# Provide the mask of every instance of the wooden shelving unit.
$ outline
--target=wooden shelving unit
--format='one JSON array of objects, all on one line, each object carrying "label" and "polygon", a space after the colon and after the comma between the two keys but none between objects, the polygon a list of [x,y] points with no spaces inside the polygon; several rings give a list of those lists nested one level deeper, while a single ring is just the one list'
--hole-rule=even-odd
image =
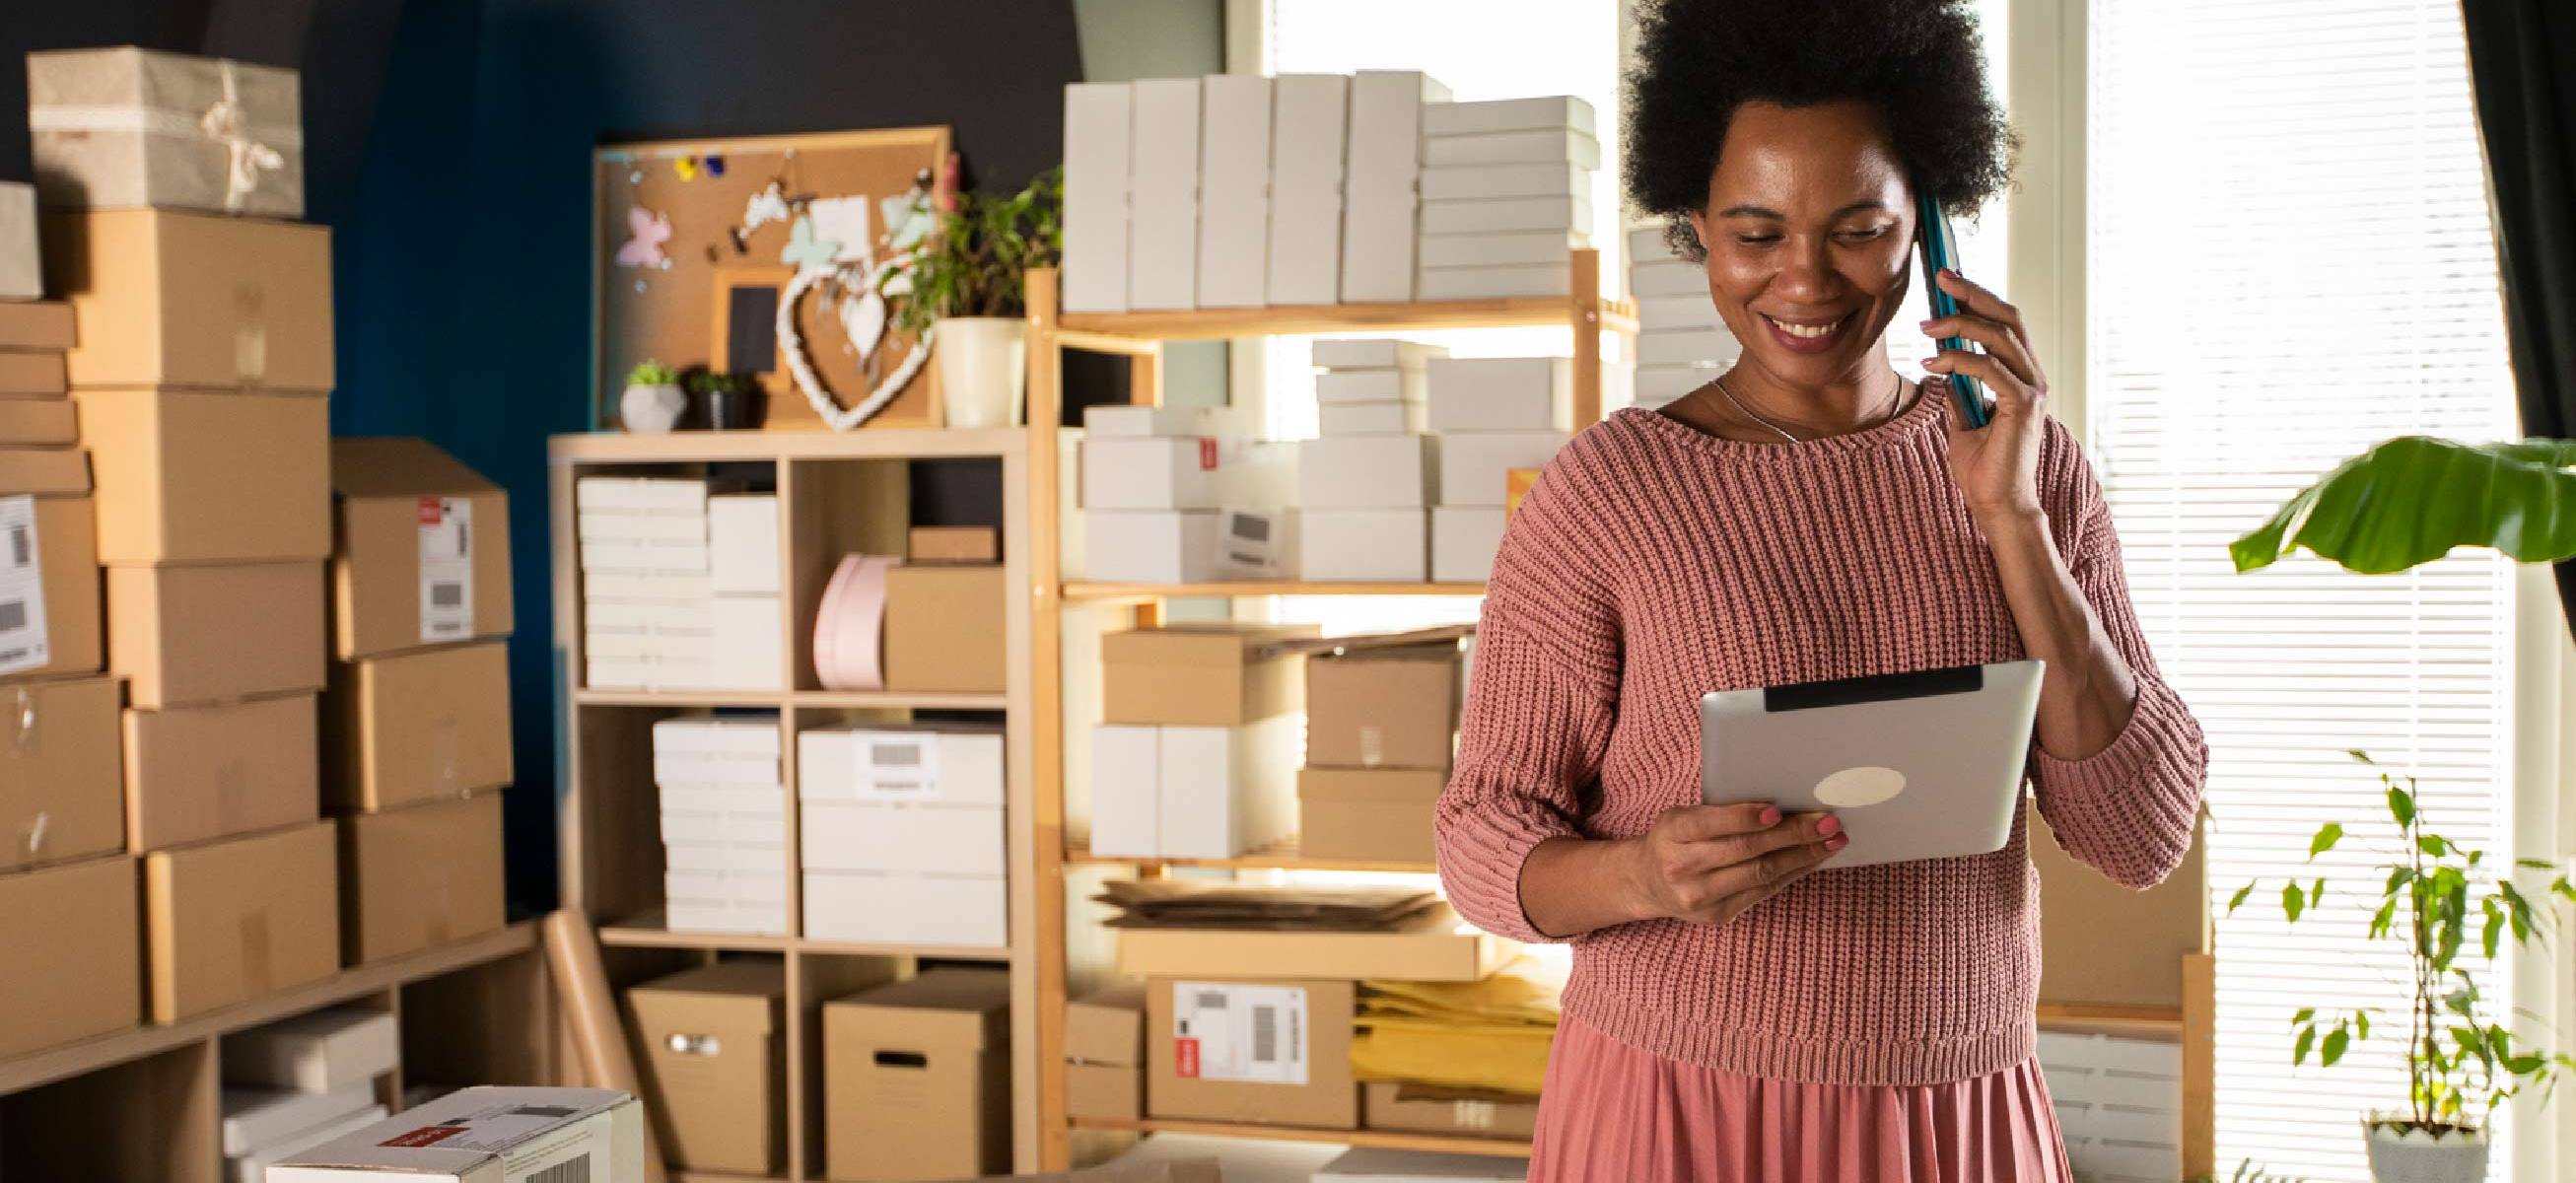
[{"label": "wooden shelving unit", "polygon": [[[822,1178],[820,1005],[931,960],[1005,965],[1012,977],[1015,1158],[1024,1169],[1038,1157],[1038,899],[1035,862],[1031,685],[1032,597],[1012,594],[1002,622],[1012,670],[1004,694],[825,690],[815,678],[810,637],[815,611],[834,565],[844,553],[902,554],[910,518],[908,467],[916,461],[981,460],[997,464],[1006,585],[1031,588],[1039,550],[1028,513],[1034,477],[1024,430],[688,431],[656,436],[592,433],[556,437],[549,446],[558,699],[563,901],[597,925],[612,985],[622,988],[719,955],[777,957],[787,976],[787,1181]],[[991,712],[1004,722],[1009,941],[1004,948],[841,942],[803,938],[796,737],[804,729],[862,720],[899,721],[923,710]],[[587,475],[698,475],[712,471],[777,490],[781,517],[784,689],[756,692],[586,689],[575,487]],[[774,711],[780,728],[786,816],[787,932],[743,934],[672,931],[665,920],[658,793],[652,778],[651,725],[661,718],[718,711]],[[735,1180],[734,1176],[683,1170],[681,1180]]]},{"label": "wooden shelving unit", "polygon": [[1243,870],[1296,870],[1434,874],[1437,868],[1430,863],[1314,858],[1302,855],[1298,837],[1293,835],[1255,851],[1232,858],[1140,858],[1097,854],[1079,845],[1068,847],[1064,858],[1067,865],[1119,865],[1144,869],[1179,868]]},{"label": "wooden shelving unit", "polygon": [[1096,629],[1157,620],[1166,599],[1290,596],[1481,596],[1481,583],[1405,584],[1289,581],[1148,585],[1067,580],[1055,569],[1065,502],[1059,493],[1063,350],[1120,354],[1131,358],[1130,399],[1143,405],[1161,402],[1161,350],[1163,341],[1324,334],[1398,333],[1493,327],[1567,327],[1572,335],[1574,422],[1579,429],[1602,415],[1604,333],[1635,334],[1634,304],[1599,298],[1600,260],[1595,250],[1574,250],[1570,297],[1108,314],[1059,314],[1057,275],[1043,270],[1028,276],[1028,416],[1032,551],[1042,557],[1031,590],[1032,723],[1035,818],[1040,1168],[1054,1171],[1072,1165],[1076,1131],[1179,1132],[1520,1156],[1529,1148],[1517,1141],[1186,1122],[1073,1122],[1067,1117],[1062,1073],[1064,1008],[1071,995],[1107,973],[1102,941],[1070,931],[1068,877],[1157,873],[1168,867],[1430,872],[1430,866],[1308,859],[1289,842],[1233,860],[1131,860],[1094,857],[1082,845],[1068,806],[1065,748],[1068,731],[1091,720],[1069,718],[1066,637]]}]

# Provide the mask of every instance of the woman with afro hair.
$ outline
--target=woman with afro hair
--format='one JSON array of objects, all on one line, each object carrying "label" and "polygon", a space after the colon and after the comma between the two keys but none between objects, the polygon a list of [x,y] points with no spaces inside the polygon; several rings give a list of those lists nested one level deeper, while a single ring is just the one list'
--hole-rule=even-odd
[{"label": "woman with afro hair", "polygon": [[[1575,964],[1541,1102],[1533,1180],[2067,1180],[2071,1175],[2034,1051],[2040,905],[2022,819],[1994,854],[1819,870],[1849,840],[1842,817],[1699,803],[1697,700],[1707,692],[2036,658],[2047,665],[2028,770],[2038,808],[2072,856],[2133,889],[2160,882],[2190,847],[2207,755],[2199,724],[2157,672],[2128,599],[2114,528],[2089,463],[2047,409],[2048,380],[2018,310],[1954,272],[1938,278],[1964,312],[1920,325],[1930,379],[1910,384],[1889,364],[1883,337],[1909,289],[1918,191],[1967,216],[2008,183],[2009,136],[1985,85],[1974,21],[1956,0],[1646,0],[1629,92],[1627,187],[1639,207],[1669,219],[1674,249],[1706,266],[1709,299],[1742,348],[1732,367],[1662,411],[1620,410],[1563,449],[1513,519],[1490,579],[1456,768],[1436,814],[1440,870],[1454,905],[1480,927],[1523,940],[1572,942]],[[1988,427],[1964,429],[1942,382],[1952,372],[1974,375],[1994,399]],[[1977,342],[1985,352],[1939,351],[1943,336]]]}]

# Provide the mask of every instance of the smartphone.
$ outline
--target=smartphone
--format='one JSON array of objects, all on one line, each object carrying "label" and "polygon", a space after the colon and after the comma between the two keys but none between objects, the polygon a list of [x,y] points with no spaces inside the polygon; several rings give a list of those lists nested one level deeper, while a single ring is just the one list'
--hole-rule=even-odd
[{"label": "smartphone", "polygon": [[[1957,315],[1961,310],[1957,300],[1938,286],[1936,275],[1943,269],[1959,269],[1954,232],[1945,210],[1927,189],[1918,195],[1918,236],[1924,279],[1932,317],[1945,318]],[[1969,374],[1951,373],[1947,380],[1963,422],[1971,429],[1984,427],[1990,418],[1982,386]],[[1943,350],[1978,350],[1974,344],[1956,336],[1938,340]]]}]

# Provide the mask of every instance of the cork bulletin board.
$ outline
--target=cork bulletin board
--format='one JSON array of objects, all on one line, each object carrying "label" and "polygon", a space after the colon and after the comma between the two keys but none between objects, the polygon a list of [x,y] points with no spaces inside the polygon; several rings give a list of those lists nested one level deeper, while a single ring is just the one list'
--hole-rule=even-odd
[{"label": "cork bulletin board", "polygon": [[[625,374],[648,358],[683,370],[697,365],[756,377],[767,394],[765,428],[823,430],[827,425],[799,388],[779,347],[774,314],[802,259],[887,258],[890,214],[950,152],[948,127],[920,127],[764,137],[603,145],[594,151],[594,324],[593,421],[599,427],[615,428]],[[911,335],[888,330],[868,354],[854,345],[837,285],[824,284],[796,299],[793,322],[816,377],[840,407],[857,406],[899,369],[913,346]],[[862,429],[937,426],[936,366],[923,365]]]}]

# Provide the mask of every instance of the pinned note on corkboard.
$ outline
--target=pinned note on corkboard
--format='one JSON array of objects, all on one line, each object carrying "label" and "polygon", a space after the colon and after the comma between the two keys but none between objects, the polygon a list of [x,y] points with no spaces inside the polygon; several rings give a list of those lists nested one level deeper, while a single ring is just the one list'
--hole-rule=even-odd
[{"label": "pinned note on corkboard", "polygon": [[[861,428],[938,426],[936,371],[912,335],[892,330],[870,279],[927,229],[927,185],[951,149],[948,127],[920,127],[778,136],[604,145],[594,151],[594,312],[593,421],[602,428],[618,426],[618,403],[628,369],[649,358],[683,370],[696,366],[755,376],[767,395],[765,428],[819,429],[852,423]],[[871,399],[883,399],[881,409],[861,415]],[[819,389],[826,408],[817,408],[808,392]]]}]

